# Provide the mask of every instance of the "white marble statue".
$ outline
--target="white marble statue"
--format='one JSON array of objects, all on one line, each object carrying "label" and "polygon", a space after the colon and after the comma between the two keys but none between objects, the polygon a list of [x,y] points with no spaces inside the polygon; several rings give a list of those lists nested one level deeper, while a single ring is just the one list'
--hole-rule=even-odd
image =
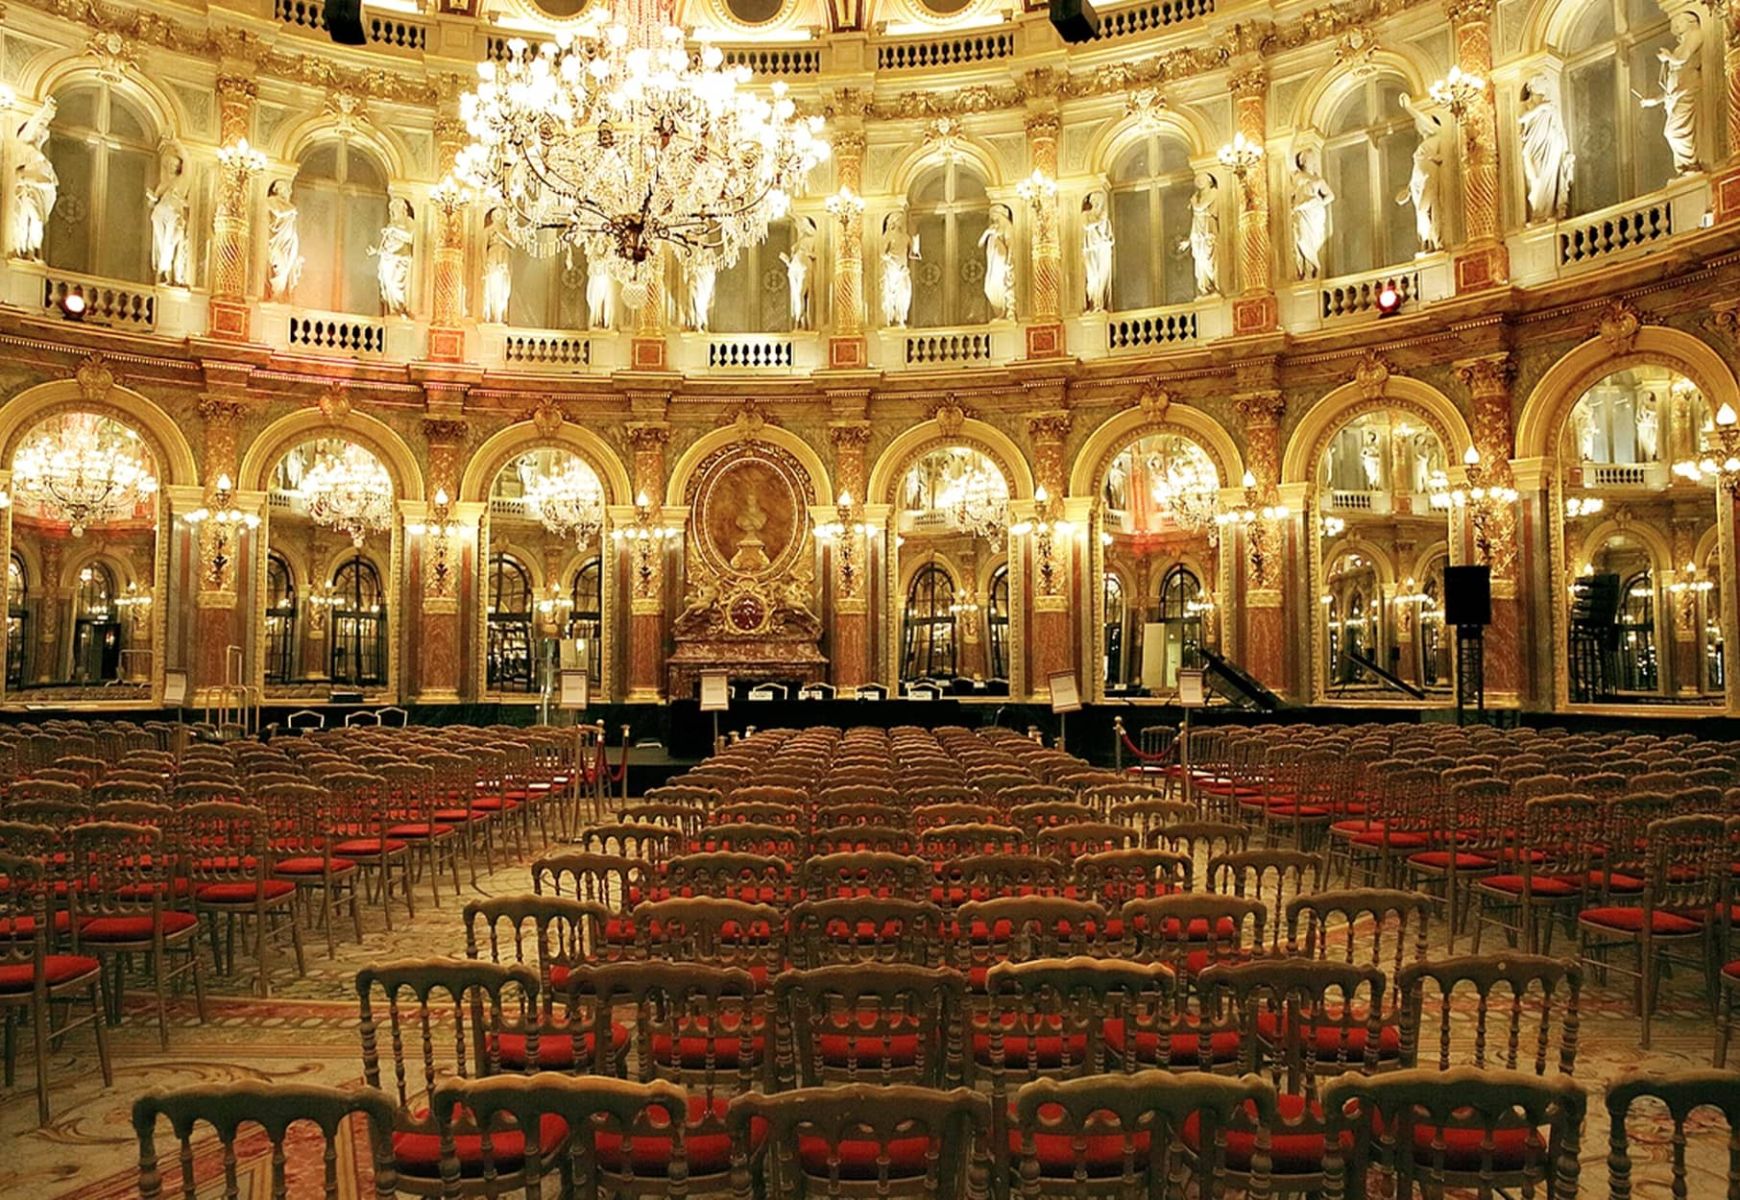
[{"label": "white marble statue", "polygon": [[1522,158],[1526,187],[1526,211],[1529,222],[1559,220],[1567,214],[1575,161],[1565,126],[1548,77],[1543,74],[1534,77],[1523,87],[1519,119]]},{"label": "white marble statue", "polygon": [[991,320],[1013,320],[1015,316],[1014,267],[1012,255],[1013,214],[1005,204],[992,204],[989,215],[989,223],[979,240],[985,256],[983,287]]},{"label": "white marble statue", "polygon": [[1378,431],[1368,430],[1361,442],[1359,449],[1360,464],[1368,491],[1382,491],[1382,468],[1383,450]]},{"label": "white marble statue", "polygon": [[1636,419],[1637,457],[1640,462],[1657,462],[1660,441],[1661,421],[1658,398],[1652,390],[1644,393],[1639,399]]},{"label": "white marble statue", "polygon": [[1178,243],[1178,249],[1189,253],[1192,260],[1196,297],[1212,296],[1218,293],[1218,238],[1219,234],[1218,183],[1210,173],[1202,172],[1195,177],[1195,190],[1190,201],[1191,219],[1189,236]]},{"label": "white marble statue", "polygon": [[1397,204],[1412,204],[1415,214],[1416,230],[1421,253],[1442,249],[1441,175],[1449,156],[1448,133],[1440,116],[1422,110],[1405,95],[1399,99],[1400,106],[1411,114],[1420,139],[1413,153],[1410,179],[1407,187],[1397,194]]},{"label": "white marble statue", "polygon": [[293,182],[288,179],[278,179],[269,185],[266,200],[268,228],[268,273],[266,285],[266,300],[289,302],[299,281],[305,258],[300,252],[299,213],[292,196]]},{"label": "white marble statue", "polygon": [[1323,274],[1323,255],[1330,230],[1331,206],[1336,198],[1321,172],[1318,151],[1304,148],[1295,156],[1291,198],[1291,226],[1294,246],[1296,279],[1303,280],[1320,278]]},{"label": "white marble statue", "polygon": [[812,290],[817,261],[817,229],[815,221],[807,217],[796,217],[793,226],[793,238],[790,251],[779,256],[785,265],[788,284],[788,300],[791,329],[806,329],[812,326]]},{"label": "white marble statue", "polygon": [[688,327],[698,333],[709,330],[711,310],[716,292],[717,269],[709,263],[696,263],[688,270],[688,309],[686,316]]},{"label": "white marble statue", "polygon": [[147,191],[152,235],[152,261],[155,280],[160,285],[183,287],[188,286],[190,271],[189,219],[191,208],[191,186],[185,153],[177,142],[166,139],[159,147],[158,187]]},{"label": "white marble statue", "polygon": [[1111,288],[1115,239],[1109,214],[1106,193],[1096,190],[1085,196],[1082,205],[1082,253],[1085,282],[1085,312],[1108,311],[1111,305]]},{"label": "white marble statue", "polygon": [[58,198],[58,175],[46,152],[49,128],[57,112],[57,103],[51,95],[34,115],[17,129],[12,185],[12,210],[7,249],[10,255],[27,259],[40,258],[47,223]]},{"label": "white marble statue", "polygon": [[592,330],[607,330],[614,327],[616,314],[616,288],[613,280],[601,264],[595,265],[589,262],[587,266],[586,298],[588,314],[588,328]]},{"label": "white marble statue", "polygon": [[1660,63],[1659,96],[1641,99],[1644,107],[1660,107],[1664,114],[1664,136],[1670,149],[1676,174],[1683,175],[1700,169],[1697,151],[1697,113],[1702,85],[1702,25],[1694,12],[1683,8],[1673,16],[1669,26],[1676,37],[1675,46],[1657,51]]},{"label": "white marble statue", "polygon": [[368,249],[368,253],[377,258],[377,280],[383,314],[391,316],[409,316],[410,294],[415,235],[412,209],[408,200],[400,197],[390,199],[388,205],[388,223],[381,229],[378,244]]},{"label": "white marble statue", "polygon": [[905,327],[909,318],[913,295],[912,261],[921,257],[917,235],[908,236],[906,216],[904,209],[889,213],[884,219],[879,251],[881,270],[881,292],[883,324],[889,327]]},{"label": "white marble statue", "polygon": [[492,209],[485,218],[481,320],[486,323],[506,323],[512,287],[511,248],[503,229],[500,214]]}]

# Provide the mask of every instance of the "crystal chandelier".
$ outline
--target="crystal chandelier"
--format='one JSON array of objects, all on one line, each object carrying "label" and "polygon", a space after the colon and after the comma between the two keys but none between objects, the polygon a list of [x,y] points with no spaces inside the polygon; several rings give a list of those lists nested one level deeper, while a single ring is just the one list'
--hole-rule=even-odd
[{"label": "crystal chandelier", "polygon": [[535,464],[522,459],[522,470],[526,477],[524,496],[528,511],[551,533],[562,539],[572,539],[583,545],[597,537],[602,530],[604,513],[602,489],[595,473],[576,457],[568,456],[560,467],[549,473],[537,470]]},{"label": "crystal chandelier", "polygon": [[303,499],[309,516],[316,524],[336,529],[349,535],[354,546],[360,548],[368,533],[390,530],[393,513],[392,481],[385,468],[373,454],[357,443],[346,443],[339,452],[325,452],[303,475],[297,490]]},{"label": "crystal chandelier", "polygon": [[503,63],[481,62],[477,89],[461,97],[461,113],[472,141],[460,155],[455,172],[498,206],[509,237],[530,254],[548,256],[565,247],[579,247],[623,286],[624,302],[635,308],[645,302],[662,247],[670,247],[686,269],[730,267],[745,247],[765,239],[769,219],[781,217],[829,146],[818,138],[820,117],[799,118],[782,82],[773,83],[771,100],[742,89],[751,76],[747,67],[724,67],[722,51],[705,43],[692,51],[671,19],[670,0],[617,0],[612,22],[594,35],[577,38],[565,31],[535,48],[515,38]]},{"label": "crystal chandelier", "polygon": [[944,485],[937,497],[936,506],[958,530],[989,540],[994,546],[999,546],[1008,524],[1008,498],[1006,485],[1000,474],[983,463],[957,457],[952,464]]},{"label": "crystal chandelier", "polygon": [[1215,529],[1218,509],[1218,480],[1212,468],[1179,455],[1154,451],[1147,456],[1144,465],[1151,481],[1151,495],[1156,508],[1167,515],[1180,529],[1192,533]]},{"label": "crystal chandelier", "polygon": [[18,501],[34,508],[42,518],[69,523],[72,536],[81,537],[88,526],[132,516],[144,500],[156,492],[158,484],[135,431],[96,413],[76,412],[42,423],[19,448],[13,462],[13,487]]}]

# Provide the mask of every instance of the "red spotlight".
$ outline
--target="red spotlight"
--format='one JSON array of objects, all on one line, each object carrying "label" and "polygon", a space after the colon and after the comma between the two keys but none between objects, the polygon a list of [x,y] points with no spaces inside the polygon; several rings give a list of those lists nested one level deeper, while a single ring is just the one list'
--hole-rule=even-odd
[{"label": "red spotlight", "polygon": [[80,291],[69,291],[60,297],[58,305],[65,319],[79,321],[83,319],[88,309],[88,303]]},{"label": "red spotlight", "polygon": [[1385,283],[1380,288],[1375,298],[1375,305],[1380,317],[1386,317],[1394,315],[1400,310],[1404,299],[1403,295],[1393,283]]}]

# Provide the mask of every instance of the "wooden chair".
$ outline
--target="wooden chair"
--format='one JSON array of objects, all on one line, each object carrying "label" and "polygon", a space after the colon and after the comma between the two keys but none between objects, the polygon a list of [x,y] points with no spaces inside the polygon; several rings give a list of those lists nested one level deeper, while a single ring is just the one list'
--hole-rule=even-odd
[{"label": "wooden chair", "polygon": [[1085,822],[1050,826],[1038,829],[1034,837],[1035,852],[1042,857],[1054,857],[1072,863],[1081,855],[1142,848],[1142,838],[1138,831],[1127,826],[1100,821]]},{"label": "wooden chair", "polygon": [[620,911],[628,908],[630,891],[644,891],[642,877],[645,864],[628,857],[580,852],[563,852],[534,859],[531,869],[534,893],[572,896]]},{"label": "wooden chair", "polygon": [[[678,856],[665,863],[662,882],[646,889],[645,896],[650,899],[695,896],[710,896],[761,904],[787,905],[796,901],[804,893],[794,881],[792,861],[784,856],[745,852],[715,851]],[[631,892],[631,899],[641,899]]]},{"label": "wooden chair", "polygon": [[806,833],[810,825],[807,808],[801,803],[783,803],[763,801],[741,801],[736,799],[717,807],[711,815],[710,828],[737,823],[784,826],[798,833]]},{"label": "wooden chair", "polygon": [[[289,940],[299,977],[306,974],[300,927],[295,911],[296,883],[275,877],[266,811],[253,805],[213,801],[186,806],[175,815],[174,835],[194,913],[205,919],[216,963],[225,974],[234,974],[234,941],[238,923],[246,934],[251,920],[253,954],[260,973],[255,988],[261,996],[270,996],[270,950],[275,937]],[[220,943],[218,925],[220,917],[227,926],[225,939]]]},{"label": "wooden chair", "polygon": [[[566,1016],[557,1020],[556,999],[566,991],[571,972],[577,966],[602,960],[610,946],[603,933],[614,913],[600,905],[571,898],[526,894],[469,901],[464,910],[467,958],[534,966],[539,982],[537,1069],[580,1069],[593,1058],[591,1050],[581,1045]],[[525,1069],[526,1038],[504,1033],[498,1053],[502,1066],[510,1070]],[[617,1051],[627,1043],[625,1034]]]},{"label": "wooden chair", "polygon": [[583,829],[575,838],[575,844],[582,853],[621,856],[654,866],[680,852],[684,839],[680,831],[662,826],[624,822],[595,825]]},{"label": "wooden chair", "polygon": [[931,899],[947,908],[957,907],[965,902],[1015,896],[1044,895],[1063,896],[1069,886],[1071,866],[1058,858],[1024,854],[993,854],[972,855],[943,861],[937,865]]},{"label": "wooden chair", "polygon": [[953,859],[984,855],[1019,855],[1027,853],[1030,843],[1026,834],[1015,826],[974,821],[924,828],[918,832],[918,854],[938,864]]},{"label": "wooden chair", "polygon": [[[420,855],[426,867],[434,905],[440,907],[440,878],[444,871],[451,870],[454,895],[460,891],[459,860],[464,832],[458,826],[435,820],[437,804],[432,771],[422,764],[402,763],[380,766],[375,770],[384,787],[387,818],[383,837],[407,843],[413,862]],[[474,794],[470,801],[474,807],[478,801]]]},{"label": "wooden chair", "polygon": [[[1109,912],[1118,909],[1125,901],[1190,891],[1193,883],[1191,860],[1181,855],[1161,850],[1131,848],[1084,854],[1073,859],[1073,876],[1077,896],[1103,904]],[[1114,925],[1112,936],[1121,936],[1121,931]]]},{"label": "wooden chair", "polygon": [[[1460,1065],[1570,1075],[1574,1070],[1578,1044],[1583,970],[1575,961],[1519,954],[1465,956],[1405,965],[1395,978],[1401,1006],[1401,1056],[1404,1066],[1414,1067],[1436,1047],[1436,1064],[1441,1071]],[[1474,995],[1472,1023],[1468,1018],[1467,994]]]},{"label": "wooden chair", "polygon": [[362,941],[361,870],[355,863],[332,854],[335,839],[327,822],[327,795],[320,787],[294,780],[249,783],[254,805],[263,814],[269,834],[271,853],[270,877],[292,884],[305,909],[312,912],[317,925],[324,930],[330,959],[336,955],[336,919],[342,910],[348,908],[356,941]]},{"label": "wooden chair", "polygon": [[1362,1200],[1369,1195],[1443,1195],[1448,1188],[1470,1189],[1489,1197],[1502,1188],[1557,1200],[1575,1200],[1578,1194],[1578,1156],[1586,1103],[1584,1088],[1568,1078],[1462,1067],[1447,1070],[1411,1069],[1373,1076],[1344,1075],[1323,1085],[1323,1105],[1330,1124],[1325,1156],[1326,1196],[1334,1200]]},{"label": "wooden chair", "polygon": [[357,864],[367,880],[374,883],[374,899],[378,901],[387,931],[393,930],[392,903],[395,889],[401,894],[409,916],[415,916],[410,849],[405,841],[384,836],[388,822],[385,787],[379,777],[346,769],[323,777],[320,785],[327,790],[329,829],[333,836],[332,854]]},{"label": "wooden chair", "polygon": [[[1608,1194],[1611,1200],[1632,1200],[1633,1194],[1650,1194],[1635,1187],[1629,1119],[1638,1101],[1646,1101],[1644,1114],[1652,1123],[1647,1143],[1653,1150],[1666,1140],[1672,1147],[1665,1190],[1675,1198],[1698,1194],[1689,1177],[1686,1152],[1694,1134],[1706,1130],[1706,1123],[1691,1120],[1695,1110],[1716,1110],[1726,1123],[1729,1152],[1726,1195],[1740,1193],[1740,1162],[1731,1149],[1736,1130],[1740,1130],[1740,1072],[1717,1069],[1680,1069],[1670,1073],[1632,1072],[1609,1084],[1605,1101],[1609,1119]],[[1658,1128],[1657,1106],[1665,1108],[1673,1132],[1664,1138]],[[1656,1168],[1651,1175],[1660,1173],[1660,1157],[1652,1152],[1645,1161]],[[1719,1153],[1719,1146],[1710,1146],[1711,1155]]]},{"label": "wooden chair", "polygon": [[866,897],[917,897],[923,895],[931,880],[931,864],[915,855],[877,851],[848,851],[811,857],[801,865],[799,873],[802,893],[809,899],[824,899],[839,896]]},{"label": "wooden chair", "polygon": [[1193,1195],[1206,1197],[1226,1195],[1231,1177],[1229,1163],[1241,1138],[1248,1147],[1247,1196],[1266,1196],[1269,1188],[1270,1130],[1275,1121],[1276,1097],[1272,1084],[1254,1078],[1233,1079],[1207,1074],[1144,1070],[1133,1074],[1039,1079],[1024,1085],[1016,1096],[1010,1142],[1013,1193],[1024,1200],[1065,1192],[1074,1196],[1140,1197],[1157,1200]]},{"label": "wooden chair", "polygon": [[1258,900],[1202,894],[1179,894],[1125,902],[1119,913],[1124,953],[1138,961],[1164,963],[1173,969],[1183,983],[1214,963],[1247,961],[1265,952],[1266,907]]},{"label": "wooden chair", "polygon": [[[1251,899],[1264,904],[1270,913],[1285,914],[1287,902],[1296,896],[1324,891],[1328,881],[1328,871],[1322,855],[1297,850],[1273,849],[1240,851],[1215,857],[1209,861],[1206,875],[1209,890],[1218,894]],[[1278,953],[1282,948],[1286,922],[1277,920],[1270,924],[1271,938],[1268,950]]]},{"label": "wooden chair", "polygon": [[[967,1087],[941,1091],[909,1085],[878,1086],[862,1083],[843,1084],[743,1096],[733,1102],[726,1117],[735,1152],[731,1179],[733,1200],[798,1200],[842,1200],[849,1197],[915,1196],[931,1200],[986,1200],[992,1161],[990,1101]],[[765,1130],[766,1154],[757,1154],[757,1129]]]},{"label": "wooden chair", "polygon": [[221,1147],[223,1200],[240,1200],[240,1159],[236,1150],[247,1126],[259,1126],[272,1148],[269,1186],[275,1198],[289,1195],[287,1145],[293,1128],[312,1124],[319,1132],[324,1150],[321,1191],[326,1200],[337,1200],[341,1194],[339,1141],[349,1138],[353,1115],[364,1117],[374,1178],[373,1193],[377,1200],[390,1200],[397,1195],[397,1176],[391,1150],[392,1098],[374,1088],[343,1089],[308,1083],[243,1081],[199,1084],[171,1090],[152,1090],[133,1103],[132,1122],[139,1149],[139,1193],[142,1200],[158,1200],[166,1194],[156,1141],[158,1123],[166,1118],[180,1146],[180,1194],[187,1200],[214,1194],[197,1187],[194,1141],[198,1125],[210,1125]]},{"label": "wooden chair", "polygon": [[900,805],[864,802],[820,805],[811,813],[812,831],[857,826],[879,826],[893,828],[908,827],[912,822],[912,810]]},{"label": "wooden chair", "polygon": [[971,797],[977,794],[969,789],[961,788],[959,792],[961,798],[956,800],[931,799],[939,789],[928,789],[923,802],[916,802],[910,811],[913,828],[920,833],[942,826],[979,824],[996,825],[1002,813],[996,806],[973,801]]},{"label": "wooden chair", "polygon": [[1107,912],[1102,906],[1089,902],[1049,896],[1016,896],[964,903],[957,908],[944,945],[953,944],[956,966],[966,976],[970,991],[984,995],[990,970],[999,963],[1102,954],[1107,946]]},{"label": "wooden chair", "polygon": [[1170,825],[1200,819],[1200,813],[1196,805],[1187,801],[1162,799],[1155,792],[1141,798],[1134,798],[1129,790],[1120,792],[1116,789],[1096,788],[1083,795],[1083,802],[1093,806],[1101,796],[1107,800],[1098,819],[1129,826],[1145,839],[1149,831]]},{"label": "wooden chair", "polygon": [[1418,892],[1381,888],[1352,888],[1299,896],[1287,903],[1288,953],[1319,961],[1335,961],[1375,967],[1393,979],[1406,963],[1426,960],[1433,904],[1430,897]]},{"label": "wooden chair", "polygon": [[816,969],[836,963],[875,964],[901,963],[928,966],[942,957],[945,920],[942,908],[929,902],[891,897],[837,897],[825,900],[800,902],[791,909],[788,918],[791,955],[797,966]]},{"label": "wooden chair", "polygon": [[1213,858],[1244,851],[1249,844],[1250,831],[1241,824],[1219,821],[1189,821],[1150,830],[1145,843],[1150,848],[1163,849],[1201,860],[1205,866]]},{"label": "wooden chair", "polygon": [[504,1038],[523,1037],[523,1072],[538,1060],[538,975],[530,966],[459,959],[403,959],[362,968],[355,979],[365,1082],[380,1089],[383,1079],[382,1046],[390,1047],[392,1086],[387,1090],[396,1100],[390,1146],[400,1189],[421,1196],[451,1195],[444,1185],[446,1155],[456,1157],[456,1178],[482,1179],[491,1156],[517,1150],[521,1158],[556,1152],[567,1132],[558,1124],[540,1126],[534,1149],[524,1139],[495,1138],[493,1148],[482,1134],[486,1126],[467,1110],[455,1111],[435,1094],[439,1084],[450,1078],[474,1079],[501,1074]]},{"label": "wooden chair", "polygon": [[[1061,789],[1055,789],[1061,794],[1055,799],[1011,804],[1006,810],[1009,822],[1021,829],[1032,840],[1042,828],[1098,821],[1100,815],[1093,807],[1074,801]],[[1031,795],[1035,789],[1021,789],[1020,795]],[[1000,802],[1008,793],[999,794]]]},{"label": "wooden chair", "polygon": [[1503,867],[1506,838],[1519,819],[1508,783],[1497,777],[1485,776],[1452,783],[1448,778],[1456,772],[1446,772],[1444,827],[1447,834],[1438,848],[1411,851],[1398,869],[1408,883],[1435,884],[1442,889],[1448,940],[1452,950],[1467,907],[1466,894],[1474,879],[1498,873]]},{"label": "wooden chair", "polygon": [[919,840],[916,834],[903,826],[888,826],[863,824],[817,829],[811,836],[811,852],[818,856],[854,852],[874,852],[903,855],[912,855],[918,852]]},{"label": "wooden chair", "polygon": [[[1477,879],[1472,890],[1475,921],[1473,951],[1478,955],[1485,923],[1503,928],[1512,943],[1531,954],[1551,949],[1552,917],[1562,914],[1571,918],[1583,905],[1590,874],[1591,831],[1598,830],[1602,809],[1592,797],[1559,793],[1529,798],[1531,779],[1513,785],[1513,793],[1524,801],[1522,822],[1507,838],[1501,857],[1505,871]],[[1503,918],[1507,913],[1516,913],[1514,925]],[[1541,916],[1546,918],[1545,938],[1541,935]]]},{"label": "wooden chair", "polygon": [[661,960],[740,968],[749,972],[759,989],[766,989],[773,978],[787,967],[785,923],[781,911],[773,906],[713,897],[690,897],[648,902],[634,909],[635,955],[643,961]]},{"label": "wooden chair", "polygon": [[787,972],[774,982],[774,1002],[781,1034],[774,1070],[774,1084],[782,1089],[846,1082],[907,1083],[940,1088],[964,1080],[963,1044],[967,1002],[964,977],[954,970],[901,963],[841,964]]}]

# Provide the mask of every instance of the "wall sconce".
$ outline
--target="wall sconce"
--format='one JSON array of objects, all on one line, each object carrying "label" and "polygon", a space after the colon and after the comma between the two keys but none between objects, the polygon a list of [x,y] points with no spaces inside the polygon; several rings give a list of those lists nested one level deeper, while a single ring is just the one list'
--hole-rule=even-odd
[{"label": "wall sconce", "polygon": [[259,528],[261,518],[253,513],[244,513],[233,506],[233,482],[228,474],[220,474],[213,486],[210,506],[202,506],[184,515],[183,520],[199,534],[204,547],[208,580],[220,588],[225,583],[228,567],[233,562],[235,549],[243,532]]},{"label": "wall sconce", "polygon": [[1036,214],[1040,213],[1049,203],[1054,201],[1058,193],[1058,182],[1043,171],[1036,168],[1029,176],[1017,182],[1016,187],[1017,194],[1030,205]]},{"label": "wall sconce", "polygon": [[1035,520],[1015,523],[1009,527],[1009,534],[1022,535],[1031,533],[1034,537],[1035,566],[1040,595],[1056,595],[1062,580],[1062,573],[1057,554],[1057,543],[1074,532],[1073,523],[1057,515],[1056,502],[1041,484],[1034,490]]},{"label": "wall sconce", "polygon": [[1262,503],[1262,496],[1253,473],[1247,469],[1243,475],[1244,503],[1240,506],[1217,513],[1215,518],[1217,525],[1241,527],[1245,530],[1251,563],[1257,580],[1266,584],[1271,554],[1270,540],[1277,525],[1288,517],[1289,511],[1286,506],[1278,503]]},{"label": "wall sconce", "polygon": [[1731,405],[1724,403],[1717,411],[1713,424],[1704,429],[1715,441],[1698,459],[1679,462],[1672,468],[1674,473],[1689,480],[1720,483],[1731,496],[1740,495],[1740,417]]},{"label": "wall sconce", "polygon": [[659,577],[659,553],[662,543],[674,533],[659,523],[659,510],[644,489],[635,498],[635,512],[632,527],[611,529],[612,540],[620,544],[627,543],[633,555],[634,599],[650,599],[656,597],[656,588]]},{"label": "wall sconce", "polygon": [[1433,102],[1448,109],[1459,124],[1486,91],[1487,83],[1483,78],[1470,72],[1463,72],[1459,66],[1452,66],[1447,76],[1431,84],[1428,89],[1428,95]]},{"label": "wall sconce", "polygon": [[1514,504],[1519,497],[1515,487],[1487,482],[1488,469],[1483,464],[1477,447],[1471,446],[1464,453],[1463,460],[1468,486],[1449,492],[1451,503],[1457,508],[1466,510],[1470,521],[1476,549],[1482,562],[1491,563],[1495,529],[1506,506]]},{"label": "wall sconce", "polygon": [[850,188],[842,186],[834,195],[825,198],[824,205],[826,211],[837,219],[844,225],[854,218],[862,216],[866,206],[865,199]]},{"label": "wall sconce", "polygon": [[849,492],[843,490],[838,497],[836,520],[818,525],[816,532],[818,539],[835,545],[841,599],[855,598],[858,593],[860,574],[857,554],[859,538],[869,536],[874,530],[874,525],[861,520],[861,510]]},{"label": "wall sconce", "polygon": [[451,501],[444,488],[438,488],[430,508],[431,522],[408,525],[408,532],[415,536],[429,536],[429,586],[427,594],[433,596],[446,596],[453,577],[451,539],[460,532],[459,527],[451,521]]}]

